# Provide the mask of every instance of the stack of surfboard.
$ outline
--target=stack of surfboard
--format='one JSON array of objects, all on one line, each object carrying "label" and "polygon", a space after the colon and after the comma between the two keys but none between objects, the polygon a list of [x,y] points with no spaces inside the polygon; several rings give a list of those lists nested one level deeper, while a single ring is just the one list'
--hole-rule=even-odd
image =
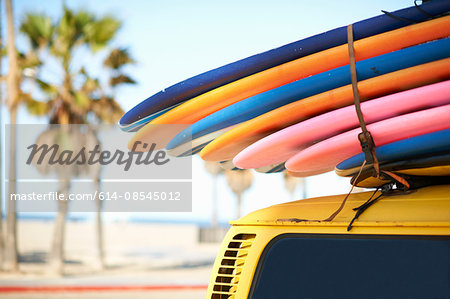
[{"label": "stack of surfboard", "polygon": [[[287,171],[294,176],[308,176],[322,173],[335,169],[340,176],[352,176],[359,171],[364,159],[357,136],[361,131],[355,109],[351,81],[346,27],[340,27],[215,69],[180,82],[146,99],[124,115],[119,124],[124,131],[136,132],[130,142],[130,149],[138,141],[145,143],[156,143],[160,148],[165,147],[173,156],[187,156],[199,153],[204,160],[222,162],[224,167],[233,168],[256,169],[263,172]],[[376,145],[376,155],[383,169],[410,175],[431,176],[450,176],[450,0],[432,0],[416,6],[371,18],[353,24],[354,44],[358,85],[364,119]],[[366,183],[367,187],[380,182]],[[169,124],[181,124],[174,127]]]}]

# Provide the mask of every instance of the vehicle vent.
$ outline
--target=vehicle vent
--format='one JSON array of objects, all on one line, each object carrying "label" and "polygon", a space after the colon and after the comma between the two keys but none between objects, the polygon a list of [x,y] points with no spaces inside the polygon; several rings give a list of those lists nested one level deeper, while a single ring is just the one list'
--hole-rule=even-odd
[{"label": "vehicle vent", "polygon": [[235,295],[243,267],[250,248],[257,234],[236,234],[229,243],[223,257],[217,274],[213,288],[211,299],[235,299]]}]

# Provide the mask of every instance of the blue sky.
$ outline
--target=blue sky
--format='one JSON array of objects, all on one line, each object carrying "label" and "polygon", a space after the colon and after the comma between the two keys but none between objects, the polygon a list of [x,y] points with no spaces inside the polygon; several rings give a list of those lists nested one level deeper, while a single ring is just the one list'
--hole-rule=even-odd
[{"label": "blue sky", "polygon": [[[117,97],[124,110],[128,110],[145,98],[175,83],[200,73],[236,60],[264,51],[322,32],[380,14],[382,9],[390,11],[414,5],[412,0],[351,1],[347,0],[335,1],[318,0],[314,1],[299,0],[255,1],[234,0],[222,1],[193,1],[170,0],[158,1],[130,0],[126,1],[112,0],[107,1],[67,0],[66,5],[73,9],[84,8],[100,15],[111,14],[124,22],[114,45],[127,47],[137,63],[127,70],[138,82],[136,86],[123,87],[118,91]],[[256,174],[254,186],[245,194],[244,213],[273,204],[290,200],[289,194],[284,190],[281,175]],[[211,178],[204,172],[201,159],[195,158],[193,162],[194,176],[194,214],[158,214],[151,217],[165,217],[181,219],[208,219],[211,206],[209,198],[212,193]],[[308,196],[316,196],[348,192],[350,186],[347,180],[339,179],[334,173],[307,178]],[[13,1],[17,25],[26,12],[43,12],[56,17],[61,14],[63,1],[49,0],[42,1],[28,0]],[[235,202],[222,176],[219,181],[219,192],[221,219],[225,221],[233,218]],[[103,70],[89,58],[80,56],[78,62],[90,64],[89,70],[100,75]],[[41,122],[46,120],[31,119],[22,113],[19,120],[23,122]],[[19,38],[18,47],[27,47],[24,38]],[[3,112],[3,123],[8,122]],[[295,197],[300,197],[300,189]]]}]

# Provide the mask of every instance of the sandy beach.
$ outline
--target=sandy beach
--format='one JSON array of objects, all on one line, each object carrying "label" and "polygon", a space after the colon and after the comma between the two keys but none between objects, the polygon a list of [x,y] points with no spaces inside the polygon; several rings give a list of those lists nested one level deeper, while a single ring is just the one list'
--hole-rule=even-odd
[{"label": "sandy beach", "polygon": [[[100,270],[97,257],[95,226],[94,222],[67,222],[65,267],[63,276],[56,276],[48,273],[47,260],[54,226],[52,221],[27,220],[18,222],[18,242],[21,262],[19,273],[0,273],[0,298],[90,298],[174,298],[182,294],[183,298],[204,298],[213,263],[220,245],[219,243],[198,243],[199,228],[192,224],[164,224],[117,222],[106,223],[104,227],[104,236],[106,269]],[[34,291],[24,292],[22,287],[37,287]],[[80,291],[64,290],[64,287],[76,287]],[[99,286],[104,289],[98,290],[91,289]],[[114,291],[108,291],[108,287],[112,287]],[[123,290],[117,289],[124,286]],[[49,291],[44,290],[48,287]]]}]

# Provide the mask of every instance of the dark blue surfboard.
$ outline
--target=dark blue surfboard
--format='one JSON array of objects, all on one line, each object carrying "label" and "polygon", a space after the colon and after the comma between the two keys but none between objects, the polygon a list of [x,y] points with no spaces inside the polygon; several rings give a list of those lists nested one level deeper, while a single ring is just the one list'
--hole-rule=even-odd
[{"label": "dark blue surfboard", "polygon": [[[318,52],[347,43],[347,34],[346,27],[341,27],[336,29],[288,44],[226,65],[195,76],[171,86],[153,95],[141,102],[125,114],[119,122],[119,126],[125,131],[136,131],[156,116],[155,114],[213,89],[272,67]],[[418,7],[411,7],[393,12],[389,15],[381,15],[358,22],[353,25],[354,39],[358,40],[367,37],[396,29],[409,25],[413,22],[420,22],[428,20],[432,16],[442,15],[450,10],[450,1],[446,0],[429,0]]]},{"label": "dark blue surfboard", "polygon": [[[450,153],[450,129],[447,129],[406,139],[381,146],[376,148],[375,151],[376,156],[380,164],[386,163],[399,160],[407,160],[413,158],[443,153]],[[340,163],[336,167],[337,170],[346,170],[361,166],[364,160],[364,154],[361,153],[350,158]]]}]

